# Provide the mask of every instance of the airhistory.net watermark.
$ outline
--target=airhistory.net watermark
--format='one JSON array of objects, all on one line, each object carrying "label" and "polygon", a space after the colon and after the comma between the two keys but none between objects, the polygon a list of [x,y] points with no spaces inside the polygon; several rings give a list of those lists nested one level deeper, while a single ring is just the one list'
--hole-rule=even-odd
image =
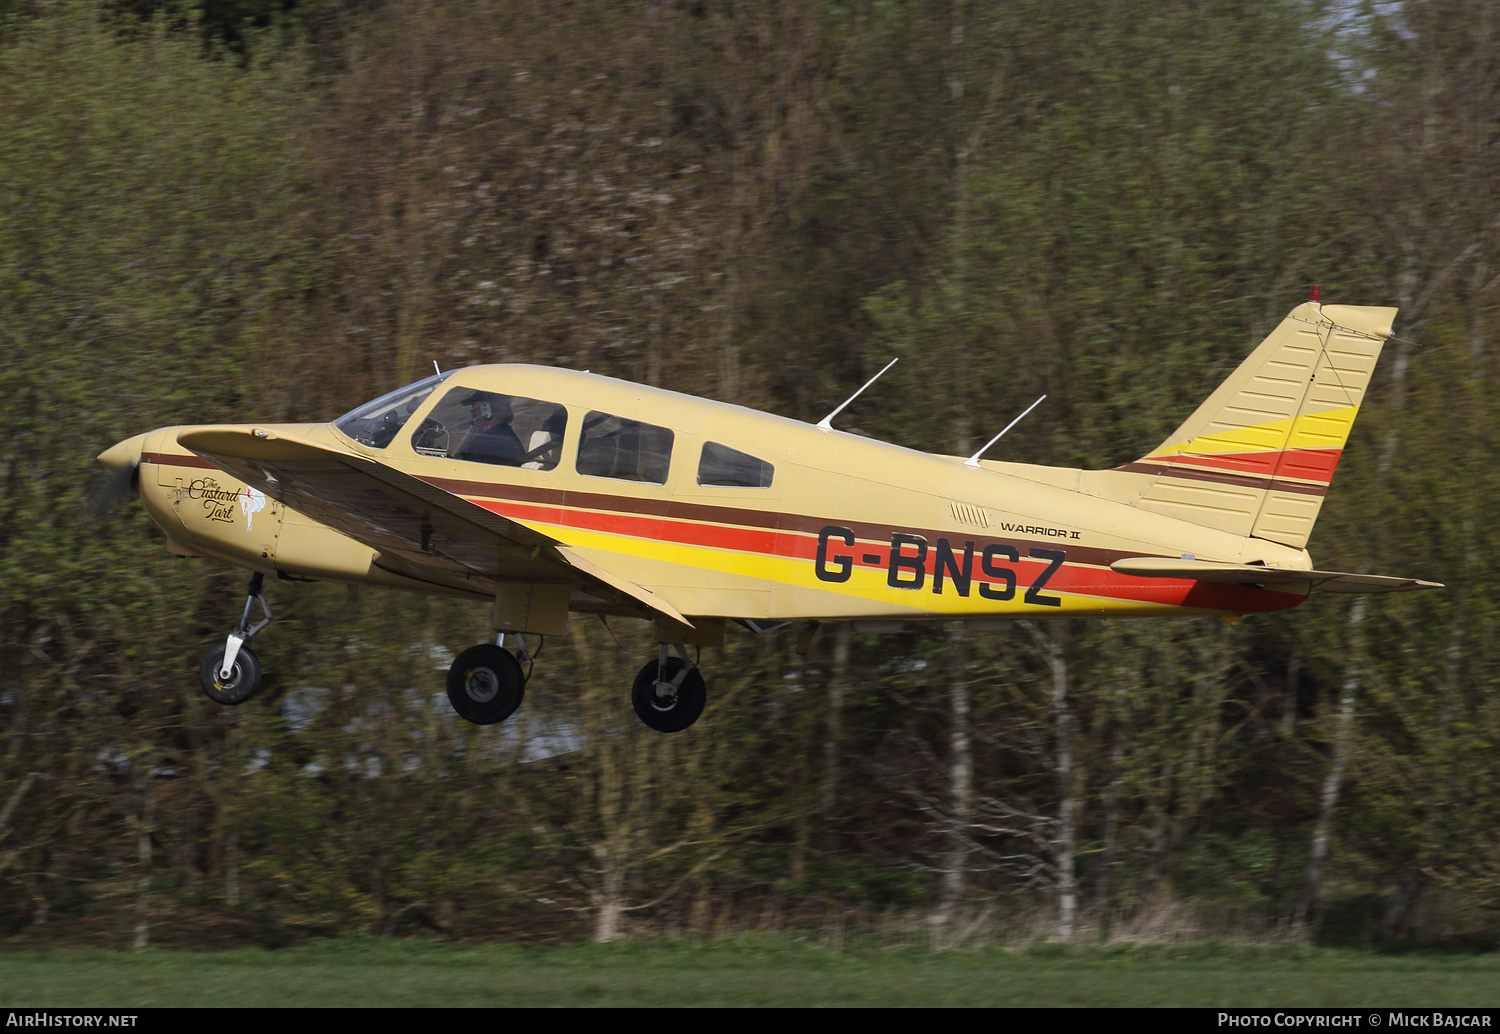
[{"label": "airhistory.net watermark", "polygon": [[7,1012],[5,1027],[51,1028],[56,1027],[135,1027],[137,1014],[82,1014],[74,1012],[53,1012],[37,1010]]}]

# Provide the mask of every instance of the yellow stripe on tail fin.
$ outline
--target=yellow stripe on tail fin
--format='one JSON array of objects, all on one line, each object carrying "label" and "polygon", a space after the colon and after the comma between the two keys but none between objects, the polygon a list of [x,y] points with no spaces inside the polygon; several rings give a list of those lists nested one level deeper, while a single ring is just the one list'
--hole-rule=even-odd
[{"label": "yellow stripe on tail fin", "polygon": [[1161,446],[1135,462],[1116,469],[1151,479],[1132,502],[1139,508],[1240,535],[1258,537],[1300,549],[1306,544],[1397,310],[1383,307],[1321,305],[1310,301],[1293,310],[1215,392]]}]

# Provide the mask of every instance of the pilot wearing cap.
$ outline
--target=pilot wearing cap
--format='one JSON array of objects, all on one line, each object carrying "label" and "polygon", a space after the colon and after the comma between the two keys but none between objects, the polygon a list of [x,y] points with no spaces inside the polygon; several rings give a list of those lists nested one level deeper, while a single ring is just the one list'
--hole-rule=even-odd
[{"label": "pilot wearing cap", "polygon": [[470,407],[473,421],[461,453],[461,458],[501,465],[519,466],[525,458],[525,452],[511,425],[513,414],[511,403],[507,397],[483,392],[475,392],[459,402]]}]

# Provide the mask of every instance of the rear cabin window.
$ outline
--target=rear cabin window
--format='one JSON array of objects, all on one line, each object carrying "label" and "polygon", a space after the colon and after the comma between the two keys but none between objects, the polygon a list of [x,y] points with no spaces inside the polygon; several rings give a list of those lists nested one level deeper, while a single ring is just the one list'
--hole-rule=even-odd
[{"label": "rear cabin window", "polygon": [[654,484],[664,484],[667,478],[674,436],[670,429],[591,410],[585,418],[577,458],[576,470],[581,474]]},{"label": "rear cabin window", "polygon": [[703,486],[758,488],[767,488],[771,486],[774,473],[773,465],[750,455],[713,442],[708,442],[702,448],[696,483]]},{"label": "rear cabin window", "polygon": [[412,434],[412,449],[423,455],[539,470],[552,470],[560,461],[567,418],[565,406],[537,399],[460,387],[450,389]]}]

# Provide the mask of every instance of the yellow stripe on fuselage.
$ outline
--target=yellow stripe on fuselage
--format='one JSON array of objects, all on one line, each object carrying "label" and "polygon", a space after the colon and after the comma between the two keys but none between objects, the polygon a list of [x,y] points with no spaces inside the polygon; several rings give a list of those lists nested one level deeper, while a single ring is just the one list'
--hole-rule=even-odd
[{"label": "yellow stripe on fuselage", "polygon": [[[625,558],[650,560],[860,599],[888,607],[894,612],[934,613],[958,616],[1006,616],[1010,615],[1053,616],[1076,613],[1109,614],[1115,616],[1216,613],[1154,602],[1085,595],[1047,587],[1046,594],[1061,599],[1058,606],[1040,606],[1024,602],[1025,586],[1017,588],[1014,599],[1001,601],[985,598],[976,591],[966,598],[955,593],[935,593],[928,589],[900,589],[889,586],[884,568],[854,567],[848,582],[832,583],[816,580],[812,562],[800,559],[632,537],[565,526],[527,522],[533,528],[574,546],[611,552]],[[669,597],[671,586],[663,586]]]}]

